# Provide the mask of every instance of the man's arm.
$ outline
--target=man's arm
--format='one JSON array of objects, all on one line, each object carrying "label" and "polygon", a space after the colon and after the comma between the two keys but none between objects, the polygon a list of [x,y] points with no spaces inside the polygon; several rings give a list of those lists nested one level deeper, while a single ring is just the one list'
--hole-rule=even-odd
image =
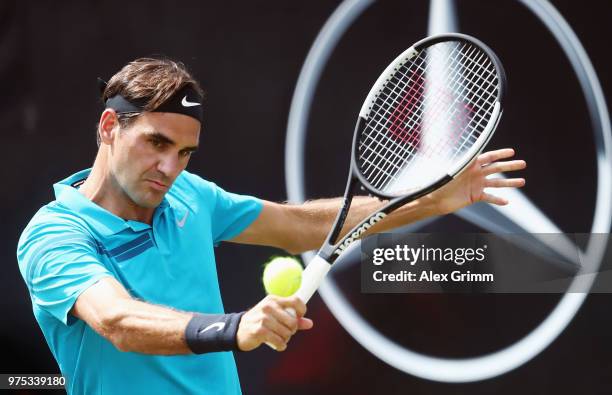
[{"label": "man's arm", "polygon": [[150,354],[185,354],[190,353],[184,337],[185,329],[193,314],[143,302],[133,299],[121,284],[112,277],[106,277],[84,291],[78,298],[70,313],[84,321],[121,351],[133,351]]},{"label": "man's arm", "polygon": [[[170,308],[151,304],[133,299],[121,284],[112,277],[105,277],[86,290],[78,298],[70,313],[84,321],[121,351],[137,352],[146,354],[167,355],[192,354],[185,337],[186,328],[195,313],[178,311]],[[236,343],[239,350],[248,351],[258,347],[265,342],[273,344],[279,351],[285,350],[290,337],[299,329],[310,329],[312,322],[302,316],[306,313],[306,306],[297,298],[267,297],[243,315],[236,334]],[[297,319],[286,313],[285,309],[291,307],[299,314]]]},{"label": "man's arm", "polygon": [[[493,174],[524,169],[527,165],[523,160],[499,161],[514,156],[514,149],[502,149],[481,154],[455,179],[443,187],[398,209],[370,228],[366,234],[382,232],[432,216],[448,214],[471,204],[481,201],[504,206],[508,201],[485,192],[485,188],[514,187],[522,187],[525,183],[524,178],[494,179],[488,177]],[[300,205],[281,204],[265,201],[262,211],[257,219],[246,229],[230,241],[240,243],[273,246],[295,254],[319,248],[330,230],[342,202],[341,198],[310,201]],[[342,228],[341,235],[345,234],[363,219],[386,203],[375,198],[365,197],[354,197],[346,221]]]},{"label": "man's arm", "polygon": [[[271,246],[283,249],[292,254],[296,254],[319,248],[330,231],[342,201],[341,198],[311,200],[301,205],[284,204],[264,201],[262,211],[256,220],[240,234],[231,240],[233,242]],[[417,221],[436,214],[436,210],[430,198],[424,197],[404,206],[369,229],[367,233],[377,233],[400,226],[404,224]],[[359,223],[358,222],[384,204],[381,200],[369,197],[358,196],[353,199],[349,213],[343,226],[341,234],[343,235]]]}]

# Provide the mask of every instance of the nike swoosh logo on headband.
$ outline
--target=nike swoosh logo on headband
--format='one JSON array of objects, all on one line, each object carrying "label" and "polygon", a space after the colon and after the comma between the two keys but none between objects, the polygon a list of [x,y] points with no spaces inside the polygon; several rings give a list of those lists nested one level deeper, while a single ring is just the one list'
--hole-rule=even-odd
[{"label": "nike swoosh logo on headband", "polygon": [[213,328],[217,328],[217,332],[218,331],[222,330],[225,326],[225,323],[223,322],[217,322],[210,325],[205,328],[198,331],[198,334],[200,334],[207,331],[208,330]]},{"label": "nike swoosh logo on headband", "polygon": [[187,101],[187,96],[184,96],[184,97],[181,102],[181,104],[185,107],[191,107],[201,105],[200,103],[195,102],[191,102]]}]

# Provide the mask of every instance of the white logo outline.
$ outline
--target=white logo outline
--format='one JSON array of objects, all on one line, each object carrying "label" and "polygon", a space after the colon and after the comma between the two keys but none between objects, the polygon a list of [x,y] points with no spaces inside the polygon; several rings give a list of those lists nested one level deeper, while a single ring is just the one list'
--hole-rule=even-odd
[{"label": "white logo outline", "polygon": [[185,107],[190,107],[197,106],[201,105],[201,103],[193,102],[188,101],[187,99],[187,95],[185,95],[181,102],[181,104]]},{"label": "white logo outline", "polygon": [[177,218],[176,223],[179,228],[183,228],[184,226],[189,213],[189,211],[186,211],[186,212],[182,219],[178,220]]},{"label": "white logo outline", "polygon": [[209,325],[203,329],[199,330],[198,333],[198,334],[202,334],[204,332],[208,331],[208,330],[213,328],[217,328],[216,330],[217,332],[222,330],[225,326],[225,322],[216,322],[214,323]]}]

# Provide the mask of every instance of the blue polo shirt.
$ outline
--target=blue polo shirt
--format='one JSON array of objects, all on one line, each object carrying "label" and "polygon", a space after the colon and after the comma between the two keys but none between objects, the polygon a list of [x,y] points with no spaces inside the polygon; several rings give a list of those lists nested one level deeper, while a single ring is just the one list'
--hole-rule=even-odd
[{"label": "blue polo shirt", "polygon": [[135,299],[187,311],[207,313],[224,313],[219,287],[213,246],[221,241],[231,239],[247,227],[260,213],[262,205],[258,199],[229,193],[214,184],[185,171],[177,178],[153,216],[152,225],[120,218],[87,199],[73,186],[88,176],[90,170],[84,170],[54,185],[56,200],[43,207],[37,212],[20,237],[17,253],[20,270],[30,293],[34,314],[67,382],[66,387],[69,394],[241,394],[235,361],[230,351],[197,355],[162,356],[120,351],[86,324],[69,313],[79,295],[102,278],[112,277],[119,281]]}]

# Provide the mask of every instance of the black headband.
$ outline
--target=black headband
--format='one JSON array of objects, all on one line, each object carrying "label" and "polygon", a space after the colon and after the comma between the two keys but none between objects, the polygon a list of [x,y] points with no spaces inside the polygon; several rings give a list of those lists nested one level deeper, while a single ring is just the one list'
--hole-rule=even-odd
[{"label": "black headband", "polygon": [[[191,85],[186,85],[158,107],[150,112],[163,112],[183,114],[202,122],[203,113],[202,108],[202,97]],[[146,104],[145,100],[136,99],[134,100],[129,100],[118,94],[107,99],[105,103],[105,108],[110,108],[114,110],[119,114],[126,113],[136,113],[145,112],[144,108]],[[98,82],[102,93],[106,86],[106,82],[99,78]]]}]

